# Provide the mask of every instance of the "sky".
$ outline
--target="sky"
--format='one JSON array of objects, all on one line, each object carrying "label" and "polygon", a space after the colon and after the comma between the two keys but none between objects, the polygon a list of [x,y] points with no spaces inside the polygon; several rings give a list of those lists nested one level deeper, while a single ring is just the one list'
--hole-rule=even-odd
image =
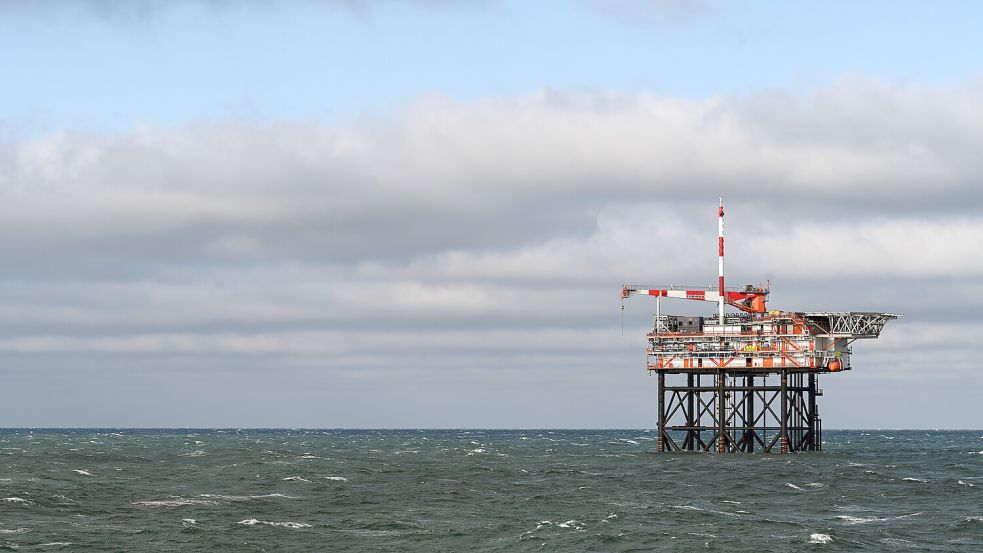
[{"label": "sky", "polygon": [[[425,0],[254,1],[0,1],[0,372],[4,380],[0,426],[201,427],[653,428],[657,385],[644,371],[644,346],[655,305],[642,297],[620,302],[622,283],[710,285],[716,277],[716,204],[721,196],[727,205],[728,283],[772,282],[771,308],[806,311],[853,310],[901,313],[877,341],[856,342],[852,371],[821,378],[824,428],[982,428],[983,424],[982,322],[983,292],[983,39],[977,31],[983,4],[963,2],[802,2],[666,0],[471,1]],[[664,302],[663,312],[713,314],[715,304]]]}]

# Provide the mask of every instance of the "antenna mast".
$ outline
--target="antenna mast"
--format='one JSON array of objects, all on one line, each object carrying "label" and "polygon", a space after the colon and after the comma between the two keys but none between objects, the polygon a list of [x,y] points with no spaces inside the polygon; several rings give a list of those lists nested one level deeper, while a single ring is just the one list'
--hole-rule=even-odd
[{"label": "antenna mast", "polygon": [[719,319],[719,323],[722,327],[725,324],[724,317],[725,295],[724,282],[724,211],[722,199],[721,197],[718,212],[718,237],[719,259],[719,297],[718,301]]}]

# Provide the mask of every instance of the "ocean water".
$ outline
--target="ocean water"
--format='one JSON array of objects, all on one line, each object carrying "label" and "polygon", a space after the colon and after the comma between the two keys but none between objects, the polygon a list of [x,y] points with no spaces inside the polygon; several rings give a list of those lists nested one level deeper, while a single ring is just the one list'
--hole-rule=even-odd
[{"label": "ocean water", "polygon": [[0,549],[23,551],[572,551],[983,551],[983,431],[824,431],[824,452],[778,455],[658,454],[652,432],[632,430],[440,430],[361,431],[323,430],[1,430],[0,435]]}]

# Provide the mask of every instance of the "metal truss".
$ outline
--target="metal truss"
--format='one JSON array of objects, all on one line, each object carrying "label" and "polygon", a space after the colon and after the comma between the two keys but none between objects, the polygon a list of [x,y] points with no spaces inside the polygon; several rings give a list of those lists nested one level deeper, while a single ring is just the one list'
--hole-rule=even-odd
[{"label": "metal truss", "polygon": [[666,384],[667,371],[657,371],[659,382],[659,400],[658,445],[659,451],[747,452],[780,452],[815,451],[821,449],[821,421],[818,415],[816,399],[822,392],[818,389],[816,372],[793,372],[786,370],[776,372],[720,371],[691,372],[670,375],[677,383]]},{"label": "metal truss", "polygon": [[874,338],[878,337],[883,327],[889,321],[898,318],[899,315],[888,313],[866,312],[806,312],[797,314],[803,317],[814,329],[813,333],[819,335],[827,335],[837,337],[868,338]]}]

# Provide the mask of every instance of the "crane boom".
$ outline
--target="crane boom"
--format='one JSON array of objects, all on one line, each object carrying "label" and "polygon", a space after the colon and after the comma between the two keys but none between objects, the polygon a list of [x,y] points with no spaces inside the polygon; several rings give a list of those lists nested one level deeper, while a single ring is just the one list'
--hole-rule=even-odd
[{"label": "crane boom", "polygon": [[[721,298],[720,291],[712,287],[702,288],[692,288],[686,289],[673,287],[659,288],[650,288],[637,285],[625,284],[622,290],[622,298],[626,299],[634,294],[712,302],[720,303]],[[749,313],[766,312],[766,303],[769,290],[761,287],[748,285],[743,290],[739,289],[724,290],[723,302]]]}]

